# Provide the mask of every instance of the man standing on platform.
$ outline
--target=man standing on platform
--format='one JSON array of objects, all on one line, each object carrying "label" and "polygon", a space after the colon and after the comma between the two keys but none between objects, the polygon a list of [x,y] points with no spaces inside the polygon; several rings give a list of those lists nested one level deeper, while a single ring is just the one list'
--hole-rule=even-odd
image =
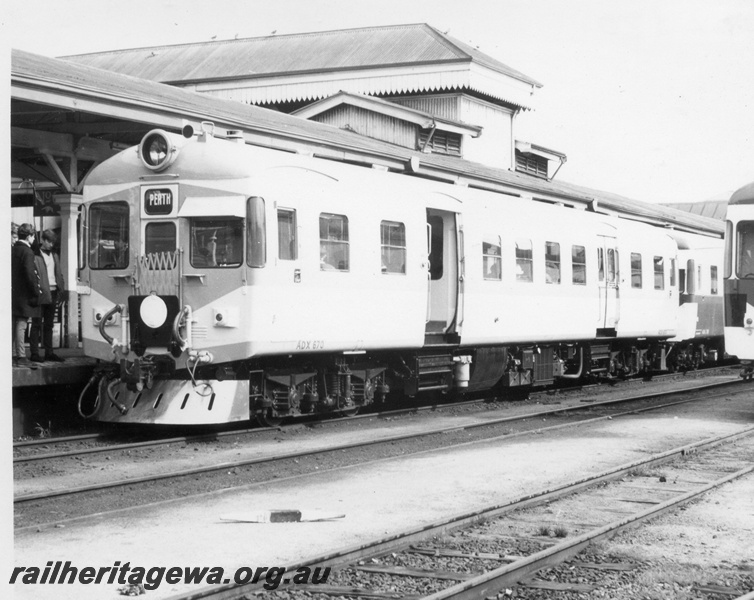
[{"label": "man standing on platform", "polygon": [[[33,316],[30,338],[31,362],[37,362],[52,361],[61,363],[65,360],[53,352],[53,333],[55,316],[58,308],[64,302],[65,287],[59,257],[53,250],[58,236],[50,229],[41,232],[41,260],[37,261],[42,293],[40,301],[40,316]],[[39,354],[40,334],[45,354],[44,360]]]},{"label": "man standing on platform", "polygon": [[34,226],[28,223],[24,223],[18,229],[18,240],[12,249],[12,262],[11,267],[13,335],[13,365],[29,367],[36,370],[37,366],[26,357],[25,344],[25,336],[28,319],[33,316],[38,305],[41,292],[39,277],[35,265],[35,257],[31,245],[34,240]]}]

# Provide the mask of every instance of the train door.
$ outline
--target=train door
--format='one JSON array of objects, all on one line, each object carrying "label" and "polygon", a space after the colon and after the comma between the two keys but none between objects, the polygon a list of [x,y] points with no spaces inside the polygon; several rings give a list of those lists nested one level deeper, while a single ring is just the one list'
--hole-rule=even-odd
[{"label": "train door", "polygon": [[140,246],[137,260],[136,277],[139,295],[157,294],[179,296],[180,282],[178,252],[180,245],[176,216],[177,212],[177,185],[172,184],[157,186],[142,186],[141,227]]},{"label": "train door", "polygon": [[459,239],[457,213],[435,209],[427,209],[428,263],[428,293],[425,338],[427,343],[450,342],[457,338],[457,316],[459,297]]},{"label": "train door", "polygon": [[598,276],[599,300],[598,335],[615,336],[617,325],[620,319],[619,270],[619,255],[615,236],[598,235]]}]

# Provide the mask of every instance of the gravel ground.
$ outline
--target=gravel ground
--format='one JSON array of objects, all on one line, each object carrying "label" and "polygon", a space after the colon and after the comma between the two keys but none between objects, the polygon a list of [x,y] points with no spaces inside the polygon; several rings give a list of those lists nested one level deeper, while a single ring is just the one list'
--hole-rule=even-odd
[{"label": "gravel ground", "polygon": [[[733,431],[753,422],[751,398],[732,397],[719,402],[715,410],[695,404],[663,414],[638,416],[507,441],[503,439],[464,447],[393,458],[377,463],[320,472],[315,461],[308,463],[306,476],[267,482],[173,502],[137,508],[103,520],[96,517],[48,531],[27,531],[16,536],[16,565],[43,565],[50,560],[71,560],[80,565],[112,565],[116,559],[142,565],[265,565],[286,564],[323,552],[360,543],[438,518],[513,498],[633,460],[650,451],[658,451],[723,432]],[[218,514],[257,508],[334,508],[348,516],[339,522],[268,525],[230,525],[218,523]],[[121,596],[113,586],[16,586],[16,598],[111,600]],[[175,594],[181,587],[166,585],[146,596],[155,600]]]}]

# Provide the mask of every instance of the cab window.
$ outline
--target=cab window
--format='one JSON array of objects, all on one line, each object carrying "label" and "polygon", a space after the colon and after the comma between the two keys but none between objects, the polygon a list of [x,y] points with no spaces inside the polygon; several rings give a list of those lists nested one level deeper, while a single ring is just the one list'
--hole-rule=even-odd
[{"label": "cab window", "polygon": [[148,222],[145,227],[145,254],[148,259],[147,265],[151,268],[175,268],[176,232],[176,227],[174,222],[168,221]]},{"label": "cab window", "polygon": [[192,218],[190,222],[190,262],[193,267],[202,268],[220,268],[237,267],[241,265],[243,260],[243,220],[239,218],[212,219],[206,218]]},{"label": "cab window", "polygon": [[129,266],[129,208],[127,202],[94,203],[89,210],[89,263],[92,269],[123,269]]}]

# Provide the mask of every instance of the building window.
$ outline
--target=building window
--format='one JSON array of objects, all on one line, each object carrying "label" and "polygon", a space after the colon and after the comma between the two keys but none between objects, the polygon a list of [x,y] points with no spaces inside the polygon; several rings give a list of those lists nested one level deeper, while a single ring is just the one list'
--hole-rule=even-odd
[{"label": "building window", "polygon": [[572,283],[578,285],[586,285],[586,252],[584,246],[574,245],[572,248]]},{"label": "building window", "polygon": [[659,290],[664,290],[664,261],[663,257],[658,256],[654,256],[654,289]]},{"label": "building window", "polygon": [[516,171],[525,173],[546,179],[548,176],[548,161],[546,158],[533,154],[520,152],[519,150],[515,150],[516,166]]},{"label": "building window", "polygon": [[710,279],[711,295],[718,295],[718,266],[710,266]]},{"label": "building window", "polygon": [[279,259],[284,260],[296,260],[298,247],[296,232],[296,211],[288,209],[278,209],[277,215],[278,227],[278,243]]},{"label": "building window", "polygon": [[555,284],[560,284],[560,247],[559,243],[551,242],[545,242],[545,255],[546,277],[546,283]]},{"label": "building window", "polygon": [[632,288],[642,288],[642,261],[641,254],[637,253],[631,253],[631,284]]},{"label": "building window", "polygon": [[382,273],[393,273],[406,274],[406,249],[405,226],[403,223],[387,221],[381,221],[381,267]]},{"label": "building window", "polygon": [[485,236],[482,244],[483,258],[483,277],[487,280],[501,280],[502,276],[501,251],[501,242],[499,236]]},{"label": "building window", "polygon": [[516,277],[517,281],[533,282],[533,263],[532,244],[531,240],[516,240]]},{"label": "building window", "polygon": [[438,154],[443,154],[457,156],[461,156],[461,144],[462,138],[460,134],[435,130],[423,130],[419,132],[419,149]]},{"label": "building window", "polygon": [[350,258],[348,220],[346,216],[321,212],[320,219],[320,268],[324,271],[334,270],[343,271],[349,271],[350,267],[349,262]]}]

